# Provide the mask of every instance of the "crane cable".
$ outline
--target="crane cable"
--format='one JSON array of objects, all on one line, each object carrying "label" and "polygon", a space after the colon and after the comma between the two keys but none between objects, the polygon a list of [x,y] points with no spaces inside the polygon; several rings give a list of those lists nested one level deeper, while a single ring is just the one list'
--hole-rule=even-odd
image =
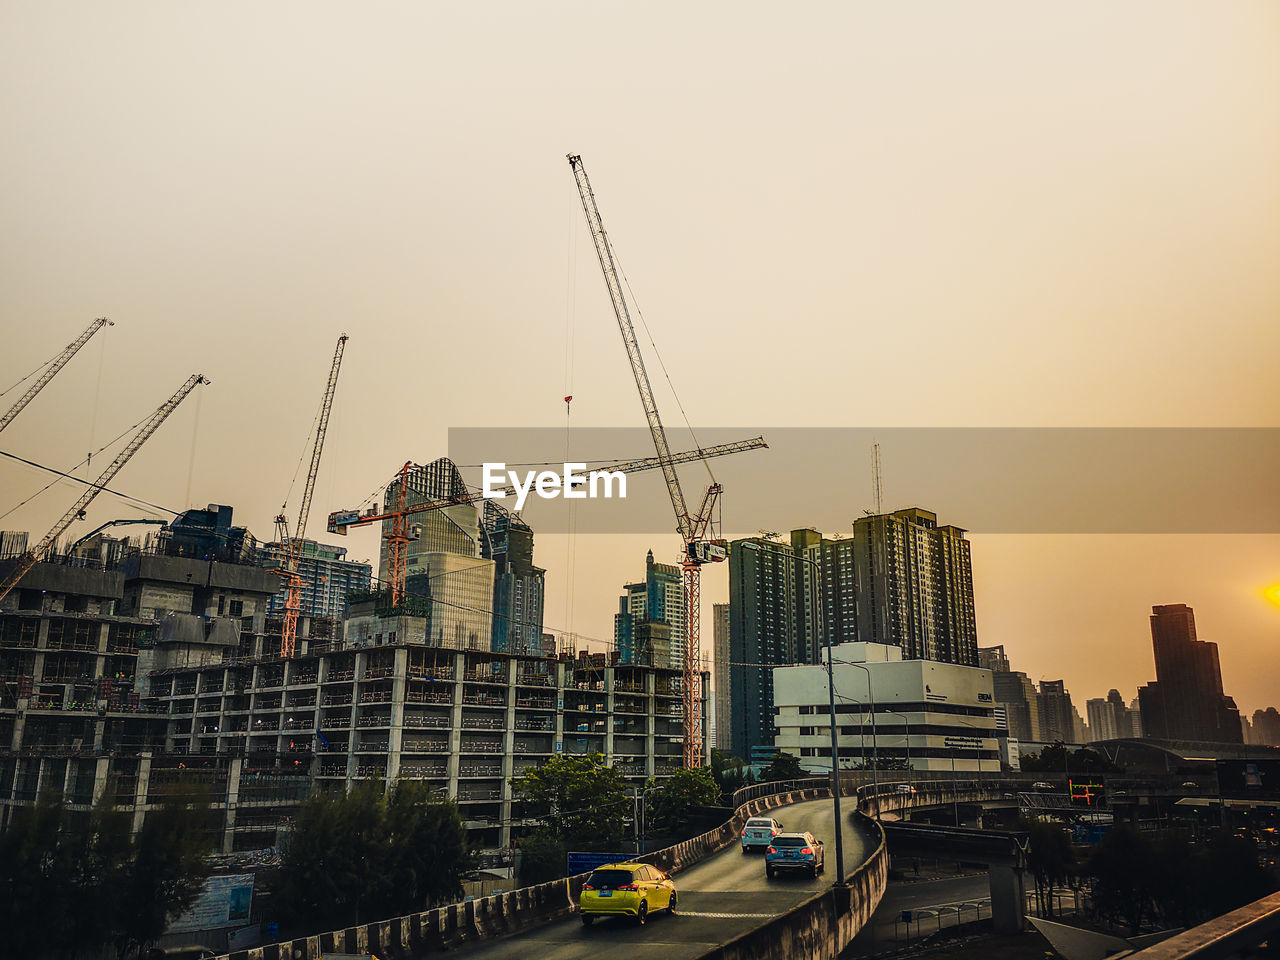
[{"label": "crane cable", "polygon": [[[701,444],[690,421],[645,318],[632,289],[621,260],[613,249],[612,240],[606,235],[605,239],[609,246],[616,264],[636,312],[649,339],[652,351],[658,362],[686,426],[693,440],[695,448],[701,449]],[[712,482],[716,482],[715,476],[708,460],[702,461]]]},{"label": "crane cable", "polygon": [[[564,375],[565,431],[565,463],[570,462],[571,428],[571,406],[573,398],[573,385],[576,307],[577,243],[579,226],[574,203],[576,195],[569,195],[569,226],[566,263],[565,367]],[[566,554],[565,620],[568,632],[572,634],[574,596],[576,579],[576,502],[569,502]]]}]

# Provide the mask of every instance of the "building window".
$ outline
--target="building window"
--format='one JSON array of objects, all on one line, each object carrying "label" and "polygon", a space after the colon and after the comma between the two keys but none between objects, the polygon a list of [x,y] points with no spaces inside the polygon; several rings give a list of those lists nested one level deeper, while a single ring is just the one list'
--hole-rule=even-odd
[{"label": "building window", "polygon": [[243,600],[231,600],[229,606],[229,615],[232,617],[243,617]]}]

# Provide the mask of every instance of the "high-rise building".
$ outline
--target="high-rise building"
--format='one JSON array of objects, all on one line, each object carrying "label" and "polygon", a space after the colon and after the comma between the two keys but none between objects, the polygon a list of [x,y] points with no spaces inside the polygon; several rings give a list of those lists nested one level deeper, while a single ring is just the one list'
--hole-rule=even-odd
[{"label": "high-rise building", "polygon": [[0,559],[7,559],[19,557],[28,550],[29,533],[25,531],[11,531],[5,530],[0,532]]},{"label": "high-rise building", "polygon": [[853,552],[857,586],[857,632],[859,641],[901,646],[904,657],[978,666],[970,546],[961,527],[938,525],[936,514],[916,507],[885,514],[861,517],[854,521]]},{"label": "high-rise building", "polygon": [[1089,742],[1094,742],[1119,738],[1117,718],[1112,704],[1105,698],[1092,698],[1086,701]]},{"label": "high-rise building", "polygon": [[[354,593],[366,593],[370,590],[372,571],[371,564],[345,560],[347,548],[318,543],[314,540],[302,540],[298,569],[298,574],[302,581],[300,614],[305,617],[340,619],[346,609],[347,595]],[[282,561],[281,544],[269,542],[257,550],[257,565],[270,570],[278,569]],[[284,612],[287,589],[283,589],[269,600],[267,612],[271,616],[281,616]]]},{"label": "high-rise building", "polygon": [[533,564],[533,530],[522,520],[509,512],[495,500],[485,500],[482,513],[482,556],[495,562],[491,647],[494,651],[533,656],[541,651],[544,616],[545,570]]},{"label": "high-rise building", "polygon": [[1140,738],[1144,736],[1144,730],[1142,721],[1140,699],[1137,695],[1130,702],[1128,708],[1128,718],[1130,726],[1130,732],[1129,736],[1136,738]]},{"label": "high-rise building", "polygon": [[1258,745],[1280,746],[1280,713],[1273,705],[1265,710],[1256,710],[1252,717],[1251,729],[1252,735],[1251,743]]},{"label": "high-rise building", "polygon": [[1226,743],[1241,743],[1243,736],[1238,711],[1231,697],[1224,695],[1217,644],[1197,639],[1193,609],[1185,604],[1155,605],[1150,620],[1157,680],[1139,688],[1144,735],[1150,738],[1193,740]]},{"label": "high-rise building", "polygon": [[857,641],[857,582],[854,551],[855,543],[852,538],[823,538],[820,545],[821,585],[821,609],[825,642],[831,645]]},{"label": "high-rise building", "polygon": [[992,672],[994,701],[1004,708],[1010,737],[1020,741],[1040,742],[1042,738],[1039,701],[1034,684],[1025,673],[1012,670],[1010,662],[1002,645],[977,649],[979,666]]},{"label": "high-rise building", "polygon": [[[469,502],[454,505],[410,516],[410,541],[406,547],[406,592],[421,600],[423,593],[429,593],[430,605],[426,639],[429,644],[456,649],[491,650],[493,618],[495,561],[482,555],[482,533],[478,510]],[[445,457],[426,465],[412,468],[406,476],[406,503],[410,506],[433,500],[468,496],[468,491],[458,468]],[[391,532],[392,520],[383,521],[383,538],[378,575],[384,583],[389,579],[389,561],[385,536]],[[397,478],[385,490],[384,511],[394,510],[401,480]]]},{"label": "high-rise building", "polygon": [[1046,681],[1040,681],[1038,695],[1042,740],[1046,742],[1062,741],[1066,743],[1077,743],[1080,739],[1077,724],[1079,715],[1072,702],[1063,680]]},{"label": "high-rise building", "polygon": [[615,645],[621,662],[653,665],[673,669],[683,669],[686,644],[686,601],[681,569],[674,565],[655,562],[651,549],[646,557],[646,572],[644,581],[624,585],[618,612],[615,616]]},{"label": "high-rise building", "polygon": [[713,607],[713,652],[712,675],[714,688],[712,736],[712,742],[716,749],[729,750],[729,720],[732,710],[732,686],[730,676],[730,603],[715,603]]},{"label": "high-rise building", "polygon": [[773,706],[773,666],[818,663],[821,635],[821,607],[816,589],[820,572],[814,563],[820,550],[820,538],[811,531],[795,531],[789,544],[766,538],[752,538],[731,542],[729,559],[730,685],[733,692],[729,721],[729,742],[732,753],[747,760],[772,754],[774,741]]}]

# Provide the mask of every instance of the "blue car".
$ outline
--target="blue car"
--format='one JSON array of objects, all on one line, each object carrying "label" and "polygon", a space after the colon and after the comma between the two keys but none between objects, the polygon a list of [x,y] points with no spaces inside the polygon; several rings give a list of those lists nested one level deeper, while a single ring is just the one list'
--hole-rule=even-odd
[{"label": "blue car", "polygon": [[753,850],[764,851],[769,847],[774,838],[782,834],[784,829],[783,824],[774,819],[767,817],[754,817],[749,819],[745,825],[741,835],[741,848],[744,855]]},{"label": "blue car", "polygon": [[766,875],[771,879],[779,872],[792,871],[806,873],[813,878],[824,872],[825,863],[823,842],[807,832],[802,833],[784,833],[774,837],[766,852]]}]

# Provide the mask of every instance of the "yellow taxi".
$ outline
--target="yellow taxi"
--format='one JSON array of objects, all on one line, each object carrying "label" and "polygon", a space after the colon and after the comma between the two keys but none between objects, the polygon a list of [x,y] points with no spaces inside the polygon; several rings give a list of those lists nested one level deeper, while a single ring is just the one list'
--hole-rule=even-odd
[{"label": "yellow taxi", "polygon": [[663,910],[675,914],[678,899],[675,885],[664,872],[649,864],[627,862],[598,866],[583,885],[579,900],[579,908],[583,926],[590,926],[597,917],[622,916],[633,918],[638,924],[644,924],[650,914]]}]

